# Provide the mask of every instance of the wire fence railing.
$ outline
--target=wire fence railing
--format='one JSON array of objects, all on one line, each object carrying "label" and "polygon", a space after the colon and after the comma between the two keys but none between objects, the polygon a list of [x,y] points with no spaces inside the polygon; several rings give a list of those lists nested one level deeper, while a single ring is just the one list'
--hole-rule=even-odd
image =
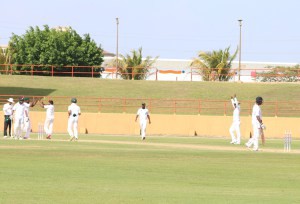
[{"label": "wire fence railing", "polygon": [[[152,114],[171,114],[194,115],[232,115],[233,109],[230,100],[214,100],[192,99],[164,99],[142,98],[112,98],[90,97],[78,97],[78,104],[81,108],[82,112],[109,113],[130,113],[135,114],[138,108],[140,108],[142,101],[146,103],[147,107]],[[263,113],[264,116],[275,117],[300,117],[300,101],[265,101],[262,107]],[[63,96],[26,96],[32,100],[37,100],[39,101],[36,106],[31,109],[34,111],[42,111],[42,108],[38,106],[40,102],[48,103],[50,99],[54,101],[55,111],[60,112],[66,112],[67,108],[70,103],[71,97]],[[241,116],[250,116],[254,102],[252,101],[241,100]],[[11,97],[17,102],[20,95],[0,95],[0,104],[2,105],[7,102],[7,99]]]},{"label": "wire fence railing", "polygon": [[258,68],[244,69],[240,70],[231,68],[225,72],[218,72],[218,69],[210,69],[209,71],[193,67],[188,67],[181,69],[171,70],[173,69],[162,69],[155,67],[150,67],[146,68],[142,67],[128,67],[125,69],[113,67],[89,66],[65,66],[43,65],[26,65],[4,64],[0,64],[0,74],[7,75],[20,75],[43,76],[49,76],[86,77],[98,78],[119,79],[127,79],[131,80],[136,79],[159,80],[198,81],[218,81],[222,80],[227,81],[236,81],[240,77],[242,81],[255,81],[284,82],[291,81],[296,82],[300,81],[300,69],[289,69],[289,72],[275,71],[272,72],[271,69],[265,68]]}]

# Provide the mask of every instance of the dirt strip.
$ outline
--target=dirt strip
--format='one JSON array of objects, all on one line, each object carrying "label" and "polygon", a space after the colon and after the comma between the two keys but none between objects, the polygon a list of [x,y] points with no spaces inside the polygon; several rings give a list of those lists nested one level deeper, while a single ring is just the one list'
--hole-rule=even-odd
[{"label": "dirt strip", "polygon": [[[146,140],[147,141],[121,141],[101,140],[80,140],[76,142],[94,143],[105,144],[135,145],[146,146],[167,148],[184,149],[195,149],[204,150],[225,151],[251,151],[253,150],[241,145],[218,146],[213,145],[197,144],[198,145],[190,144],[183,144],[161,143],[153,143]],[[39,146],[18,146],[0,145],[0,149],[17,148],[22,148],[26,149],[35,148],[42,148]],[[286,153],[282,150],[278,149],[271,149],[269,148],[261,147],[259,151],[257,152],[279,153]],[[68,140],[66,140],[52,139],[51,141],[45,140],[42,141],[49,142],[68,142],[72,143]],[[290,150],[292,151],[287,153],[289,153],[298,154],[300,154],[300,150]],[[32,139],[30,140],[34,140],[36,139]]]}]

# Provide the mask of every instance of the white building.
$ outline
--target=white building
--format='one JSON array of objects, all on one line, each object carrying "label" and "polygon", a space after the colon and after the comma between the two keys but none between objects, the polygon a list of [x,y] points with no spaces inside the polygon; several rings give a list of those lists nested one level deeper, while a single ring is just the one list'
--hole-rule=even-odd
[{"label": "white building", "polygon": [[[158,59],[148,73],[147,80],[173,81],[201,81],[202,77],[196,73],[196,69],[191,68],[190,64],[192,63],[192,59],[189,60],[185,59]],[[264,62],[260,62],[242,61],[241,63],[240,80],[244,82],[255,82],[255,76],[257,72],[261,72],[268,69],[268,67],[283,66],[295,66],[297,63],[286,63]],[[114,59],[113,57],[104,57],[103,67],[105,67],[107,71],[105,71],[102,75],[103,78],[113,78],[111,79],[120,78],[115,73],[116,69],[109,66],[110,61]],[[235,75],[230,81],[238,81],[238,73],[239,61],[232,61],[232,70]]]}]

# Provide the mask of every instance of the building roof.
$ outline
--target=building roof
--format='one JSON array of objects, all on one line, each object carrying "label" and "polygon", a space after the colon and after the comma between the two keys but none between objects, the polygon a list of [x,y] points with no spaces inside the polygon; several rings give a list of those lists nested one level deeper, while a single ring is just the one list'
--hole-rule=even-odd
[{"label": "building roof", "polygon": [[113,53],[103,50],[103,53],[104,57],[114,57],[117,56]]}]

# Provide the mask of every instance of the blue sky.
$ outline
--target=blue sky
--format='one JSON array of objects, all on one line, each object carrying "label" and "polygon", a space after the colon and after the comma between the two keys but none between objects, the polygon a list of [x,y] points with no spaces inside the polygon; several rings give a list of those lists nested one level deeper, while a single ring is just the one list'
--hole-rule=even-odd
[{"label": "blue sky", "polygon": [[119,53],[126,54],[131,50],[143,47],[143,56],[159,56],[160,58],[189,59],[196,57],[199,51],[210,51],[218,49],[223,49],[230,46],[233,53],[239,42],[239,28],[238,19],[243,19],[242,32],[242,61],[283,62],[300,63],[300,19],[299,15],[300,1],[294,0],[277,1],[267,0],[208,0],[111,0],[107,1],[101,0],[51,0],[46,1],[38,0],[10,0],[1,2],[0,35],[0,45],[7,44],[12,33],[23,35],[29,26],[41,26],[46,24],[51,27],[62,26],[70,26],[82,35],[88,32],[97,44],[101,44],[103,49],[116,53],[116,17],[119,17]]}]

